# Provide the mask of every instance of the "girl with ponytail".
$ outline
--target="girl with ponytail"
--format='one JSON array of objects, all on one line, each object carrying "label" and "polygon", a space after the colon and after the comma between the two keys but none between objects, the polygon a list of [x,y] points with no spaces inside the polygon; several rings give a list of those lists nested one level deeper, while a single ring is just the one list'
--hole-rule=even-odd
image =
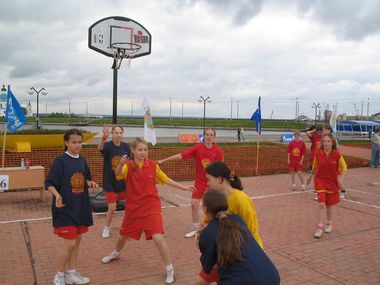
[{"label": "girl with ponytail", "polygon": [[[258,229],[258,221],[254,204],[250,198],[243,190],[243,186],[239,177],[234,174],[224,162],[216,161],[209,164],[205,169],[209,189],[213,189],[223,194],[227,199],[228,208],[225,210],[227,214],[234,214],[240,216],[248,229],[249,230],[260,247],[263,248],[263,244],[260,237]],[[209,273],[205,273],[202,269],[199,275],[200,279],[199,284],[209,284],[218,280],[218,275],[215,268]],[[208,223],[208,219],[206,216],[203,222]]]},{"label": "girl with ponytail", "polygon": [[[199,241],[199,246],[201,253],[200,259],[203,271],[208,274],[217,266],[218,276],[217,285],[229,284],[250,285],[260,284],[275,285],[280,284],[280,278],[277,269],[253,237],[241,218],[237,215],[231,215],[227,214],[228,205],[226,197],[222,192],[215,190],[208,190],[205,194],[203,200],[203,209],[207,217],[210,221],[200,234]],[[202,279],[198,284],[206,284]]]}]

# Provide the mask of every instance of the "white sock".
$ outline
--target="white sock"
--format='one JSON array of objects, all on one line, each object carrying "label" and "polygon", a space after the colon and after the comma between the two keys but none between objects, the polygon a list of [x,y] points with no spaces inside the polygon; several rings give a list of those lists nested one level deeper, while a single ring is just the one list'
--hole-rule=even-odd
[{"label": "white sock", "polygon": [[196,231],[200,228],[200,224],[198,223],[193,223],[192,225],[192,229]]},{"label": "white sock", "polygon": [[70,269],[66,270],[66,273],[71,274],[76,272],[76,269]]},{"label": "white sock", "polygon": [[174,270],[174,268],[172,264],[166,266],[166,271]]},{"label": "white sock", "polygon": [[57,275],[61,277],[64,276],[64,272],[57,271]]}]

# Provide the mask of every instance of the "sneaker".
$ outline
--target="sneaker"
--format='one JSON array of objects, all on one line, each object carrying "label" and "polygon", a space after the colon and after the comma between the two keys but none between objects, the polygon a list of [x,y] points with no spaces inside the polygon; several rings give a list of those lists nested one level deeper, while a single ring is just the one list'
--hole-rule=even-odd
[{"label": "sneaker", "polygon": [[102,262],[105,263],[105,264],[115,260],[119,259],[121,254],[116,252],[114,249],[111,253],[106,256],[102,258]]},{"label": "sneaker", "polygon": [[65,280],[66,284],[74,284],[79,285],[86,284],[90,283],[90,279],[86,277],[80,275],[80,273],[76,271],[77,272],[71,273],[66,273],[65,276]]},{"label": "sneaker", "polygon": [[167,276],[166,274],[165,284],[170,284],[174,283],[175,279],[175,273],[174,269],[170,269],[166,271]]},{"label": "sneaker", "polygon": [[302,185],[301,188],[302,191],[306,191],[306,189],[305,185]]},{"label": "sneaker", "polygon": [[332,232],[332,228],[331,224],[326,224],[324,231],[326,233],[331,233]]},{"label": "sneaker", "polygon": [[316,201],[318,201],[318,197],[317,196],[313,199]]},{"label": "sneaker", "polygon": [[323,229],[319,227],[318,226],[314,235],[315,238],[321,238],[323,233]]},{"label": "sneaker", "polygon": [[185,234],[185,238],[190,238],[195,237],[197,231],[195,230],[193,230]]},{"label": "sneaker", "polygon": [[341,191],[339,196],[341,200],[342,199],[345,199],[346,197],[346,193],[342,191]]},{"label": "sneaker", "polygon": [[102,234],[102,238],[109,238],[110,236],[110,228],[108,227],[104,227]]},{"label": "sneaker", "polygon": [[57,272],[53,280],[53,284],[56,285],[65,285],[65,276],[63,275],[58,275],[58,274]]},{"label": "sneaker", "polygon": [[296,184],[293,184],[292,189],[292,191],[295,191],[296,189]]}]

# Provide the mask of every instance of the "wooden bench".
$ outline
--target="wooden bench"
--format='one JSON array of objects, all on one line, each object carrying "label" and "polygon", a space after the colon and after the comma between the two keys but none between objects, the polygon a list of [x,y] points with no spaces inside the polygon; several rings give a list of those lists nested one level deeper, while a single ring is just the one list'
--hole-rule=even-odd
[{"label": "wooden bench", "polygon": [[[44,167],[40,166],[31,166],[27,169],[23,169],[20,167],[10,167],[0,168],[0,177],[2,178],[0,182],[0,187],[1,191],[8,191],[28,189],[40,189],[40,197],[43,202],[44,200],[44,188],[45,190],[44,183],[45,178],[44,175]],[[8,178],[8,185],[5,185],[5,178]]]}]

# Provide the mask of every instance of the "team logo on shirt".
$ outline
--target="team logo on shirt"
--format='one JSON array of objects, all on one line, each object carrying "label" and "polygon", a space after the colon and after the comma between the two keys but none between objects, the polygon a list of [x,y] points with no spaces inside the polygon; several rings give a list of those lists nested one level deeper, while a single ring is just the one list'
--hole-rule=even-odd
[{"label": "team logo on shirt", "polygon": [[119,163],[121,158],[121,156],[114,156],[112,159],[112,163],[111,161],[112,166],[112,170],[115,170]]},{"label": "team logo on shirt", "polygon": [[203,158],[201,161],[203,168],[206,168],[212,161],[208,158]]},{"label": "team logo on shirt", "polygon": [[298,157],[300,155],[300,151],[299,148],[294,148],[292,151],[293,156]]},{"label": "team logo on shirt", "polygon": [[75,172],[71,177],[70,181],[72,189],[72,192],[75,194],[80,194],[84,192],[85,179],[83,174],[79,172]]}]

